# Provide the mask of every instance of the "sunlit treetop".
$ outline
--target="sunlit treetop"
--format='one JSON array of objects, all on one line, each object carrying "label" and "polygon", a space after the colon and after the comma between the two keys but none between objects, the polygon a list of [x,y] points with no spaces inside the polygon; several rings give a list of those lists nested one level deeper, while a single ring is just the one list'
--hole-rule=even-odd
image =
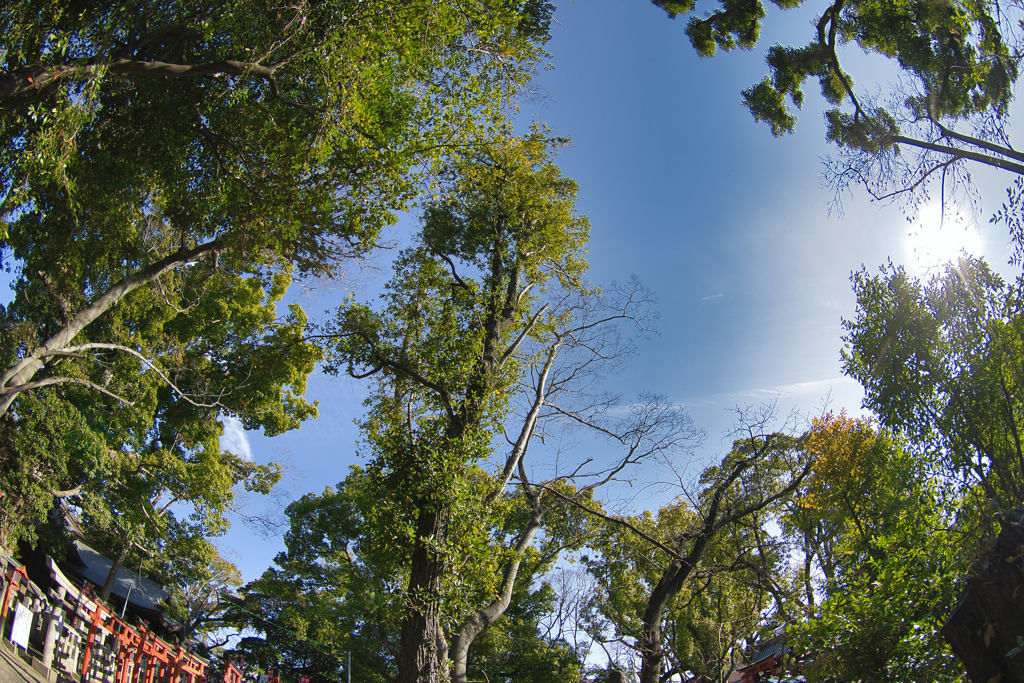
[{"label": "sunlit treetop", "polygon": [[[392,221],[416,191],[413,166],[471,141],[498,119],[541,58],[552,6],[541,0],[438,3],[422,2],[334,2],[281,6],[264,2],[235,2],[216,6],[181,0],[132,9],[116,3],[24,1],[0,9],[0,100],[6,113],[0,126],[0,214],[9,222],[53,204],[83,211],[106,201],[106,212],[128,201],[130,210],[145,211],[147,202],[158,202],[161,214],[194,241],[229,234],[232,246],[250,258],[277,254],[293,260],[301,271],[319,272],[332,268],[331,258],[371,247],[381,226]],[[94,175],[106,176],[106,186],[93,187]]]},{"label": "sunlit treetop", "polygon": [[[767,52],[771,76],[744,92],[745,101],[755,117],[770,124],[775,135],[791,132],[796,119],[787,100],[798,109],[804,101],[803,84],[810,77],[818,79],[823,96],[834,105],[850,100],[858,108],[852,78],[841,67],[839,49],[848,44],[895,59],[900,67],[915,78],[921,91],[908,94],[904,102],[916,116],[938,119],[948,116],[958,118],[991,108],[1003,114],[1012,96],[1012,87],[1017,77],[1017,26],[1010,11],[1001,12],[983,3],[953,2],[891,2],[875,0],[840,1],[822,4],[812,40],[803,47],[774,45]],[[768,12],[760,0],[729,0],[700,17],[690,17],[686,31],[694,47],[701,56],[712,57],[718,49],[753,48],[759,39],[761,25]],[[697,2],[652,0],[672,17],[697,11]],[[781,0],[770,3],[783,10],[802,6],[805,0]],[[851,124],[869,112],[856,110]],[[833,125],[840,123],[830,115]]]}]

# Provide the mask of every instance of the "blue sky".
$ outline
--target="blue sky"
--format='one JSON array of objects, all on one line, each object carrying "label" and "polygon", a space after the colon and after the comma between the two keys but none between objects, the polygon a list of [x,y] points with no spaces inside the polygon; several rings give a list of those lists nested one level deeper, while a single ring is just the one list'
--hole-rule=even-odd
[{"label": "blue sky", "polygon": [[[659,295],[660,335],[643,344],[640,355],[610,383],[626,400],[642,392],[659,393],[684,406],[707,435],[701,458],[718,458],[728,449],[736,408],[777,400],[781,413],[819,414],[827,399],[831,408],[860,414],[861,389],[840,371],[841,319],[855,313],[849,275],[863,264],[873,271],[888,258],[915,268],[913,231],[899,207],[871,204],[861,192],[844,198],[842,216],[827,211],[832,193],[821,186],[822,156],[829,154],[816,84],[810,84],[795,134],[777,140],[740,105],[740,91],[767,74],[762,50],[729,53],[702,60],[695,55],[684,33],[685,20],[672,21],[651,4],[626,0],[589,0],[559,4],[549,49],[554,68],[538,75],[537,94],[523,105],[522,122],[541,121],[575,142],[558,158],[564,174],[580,182],[579,209],[591,218],[590,276],[599,285],[636,275]],[[357,434],[351,422],[362,413],[360,388],[348,382],[317,377],[310,382],[310,395],[321,400],[321,418],[275,440],[248,434],[245,445],[257,460],[284,459],[293,468],[281,491],[281,501],[339,482],[353,461]],[[1006,233],[986,223],[1003,196],[1004,178],[977,173],[975,177],[992,203],[982,208],[975,248],[997,265],[1006,263]],[[257,538],[241,526],[222,541],[249,579],[257,577],[282,547],[277,537]],[[810,36],[811,14],[770,9],[761,44],[805,42]],[[862,89],[886,85],[885,63],[851,51],[845,62]],[[303,302],[312,314],[329,306],[338,293],[308,295]]]}]

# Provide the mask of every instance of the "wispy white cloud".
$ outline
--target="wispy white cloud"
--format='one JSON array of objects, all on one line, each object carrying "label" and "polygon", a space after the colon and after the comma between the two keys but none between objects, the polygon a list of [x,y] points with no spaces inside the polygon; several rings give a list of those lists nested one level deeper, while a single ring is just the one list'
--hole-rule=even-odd
[{"label": "wispy white cloud", "polygon": [[253,457],[252,449],[241,423],[235,416],[221,415],[220,421],[224,428],[224,432],[221,438],[221,447],[243,458],[248,461],[252,461]]},{"label": "wispy white cloud", "polygon": [[819,379],[741,389],[737,391],[699,395],[683,399],[681,403],[697,423],[708,435],[707,445],[710,453],[718,453],[717,449],[728,448],[735,435],[739,416],[746,412],[748,417],[766,413],[761,412],[773,406],[776,427],[800,430],[809,426],[807,420],[827,410],[837,411],[843,409],[853,416],[864,414],[861,404],[864,389],[855,381],[843,375]]},{"label": "wispy white cloud", "polygon": [[824,379],[804,381],[759,388],[754,388],[734,394],[737,398],[749,398],[759,400],[770,398],[788,399],[799,397],[821,397],[831,392],[837,384],[841,384],[854,381],[844,377],[834,377]]},{"label": "wispy white cloud", "polygon": [[[827,378],[761,387],[756,387],[734,392],[701,396],[683,401],[687,406],[713,406],[747,404],[778,400],[786,403],[797,401],[801,404],[807,403],[808,407],[829,397],[841,407],[845,406],[850,409],[856,408],[862,395],[862,389],[856,381],[845,376]],[[851,406],[850,399],[855,399]]]},{"label": "wispy white cloud", "polygon": [[[830,406],[843,407],[855,411],[862,395],[862,389],[856,381],[844,376],[751,388],[727,393],[709,394],[665,402],[666,407],[693,409],[722,408],[728,410],[741,406],[778,402],[783,405],[801,406],[807,409],[822,407],[827,399]],[[624,402],[610,408],[609,415],[625,416],[638,405],[633,402]]]},{"label": "wispy white cloud", "polygon": [[724,296],[723,292],[718,294],[702,297],[701,301],[706,301],[716,299]]},{"label": "wispy white cloud", "polygon": [[833,297],[828,297],[824,302],[825,308],[842,312],[846,313],[846,309],[844,303]]}]

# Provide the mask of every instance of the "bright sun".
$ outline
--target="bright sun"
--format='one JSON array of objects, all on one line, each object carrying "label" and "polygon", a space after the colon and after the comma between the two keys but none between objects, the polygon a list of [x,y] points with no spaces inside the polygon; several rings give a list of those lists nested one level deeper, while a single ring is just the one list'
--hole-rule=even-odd
[{"label": "bright sun", "polygon": [[981,236],[974,222],[955,210],[947,210],[943,217],[940,203],[930,203],[922,208],[907,237],[906,246],[910,262],[919,275],[930,274],[947,262],[955,261],[965,252],[970,255],[979,255],[982,250]]}]

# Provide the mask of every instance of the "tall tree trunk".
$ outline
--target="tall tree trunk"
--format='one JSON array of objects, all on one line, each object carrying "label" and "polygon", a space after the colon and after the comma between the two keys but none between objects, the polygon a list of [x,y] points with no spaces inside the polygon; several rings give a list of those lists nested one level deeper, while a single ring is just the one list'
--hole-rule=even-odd
[{"label": "tall tree trunk", "polygon": [[[640,683],[659,683],[662,663],[665,655],[662,645],[663,637],[662,627],[666,609],[669,603],[684,585],[701,559],[711,539],[718,529],[717,521],[718,500],[721,496],[716,496],[715,502],[700,534],[696,536],[690,552],[685,556],[676,556],[664,571],[661,578],[652,591],[643,615],[643,625],[638,644],[641,657]],[[724,491],[724,487],[720,486],[718,491]]]},{"label": "tall tree trunk", "polygon": [[1020,647],[1019,639],[1024,630],[1024,564],[1021,560],[1021,549],[1024,545],[1024,508],[1018,508],[1007,513],[1001,524],[1002,528],[994,546],[977,566],[977,570],[968,577],[959,604],[939,631],[969,674],[971,682],[984,683],[997,680],[1005,683],[1024,680],[1024,662],[1019,654],[1010,654]]},{"label": "tall tree trunk", "polygon": [[415,544],[411,562],[406,614],[402,627],[398,665],[400,683],[440,683],[446,679],[447,647],[441,619],[441,591],[446,565],[442,547],[447,540],[450,511],[448,506],[429,499],[420,504],[417,522]]},{"label": "tall tree trunk", "polygon": [[[809,460],[800,473],[779,490],[739,509],[720,514],[725,494],[744,472],[754,466],[759,459],[773,448],[771,438],[764,440],[754,453],[742,460],[733,464],[728,474],[714,487],[706,513],[699,529],[676,540],[671,553],[673,559],[652,591],[643,615],[642,631],[637,645],[641,656],[640,683],[659,683],[662,663],[664,658],[662,625],[668,604],[684,585],[700,562],[711,540],[720,529],[741,519],[757,513],[782,498],[793,493],[809,472],[813,461]],[[689,552],[683,555],[682,550],[686,543],[692,543]]]},{"label": "tall tree trunk", "polygon": [[[406,613],[401,632],[400,652],[398,661],[399,683],[441,683],[448,678],[448,648],[441,619],[441,592],[445,570],[444,547],[448,539],[448,525],[452,511],[448,501],[434,499],[429,492],[419,504],[415,544],[411,561]],[[480,422],[490,393],[502,366],[526,333],[522,334],[511,347],[500,351],[507,329],[516,319],[516,305],[522,293],[523,265],[514,266],[502,293],[504,251],[497,242],[491,250],[490,277],[487,287],[490,293],[481,356],[466,385],[465,397],[457,409],[449,409],[449,421],[445,436],[453,443],[461,443],[469,431]],[[503,231],[499,228],[499,241]]]},{"label": "tall tree trunk", "polygon": [[542,523],[542,513],[536,506],[527,525],[516,545],[516,556],[506,567],[499,596],[486,607],[472,614],[463,621],[453,641],[451,650],[452,670],[452,683],[467,683],[468,651],[475,638],[505,613],[510,604],[518,573],[524,554]]},{"label": "tall tree trunk", "polygon": [[642,631],[638,643],[641,659],[640,683],[658,683],[665,654],[662,647],[663,633],[662,628],[665,610],[672,598],[676,595],[688,576],[692,571],[692,565],[685,564],[683,560],[675,559],[666,569],[660,581],[653,589],[644,612]]}]

